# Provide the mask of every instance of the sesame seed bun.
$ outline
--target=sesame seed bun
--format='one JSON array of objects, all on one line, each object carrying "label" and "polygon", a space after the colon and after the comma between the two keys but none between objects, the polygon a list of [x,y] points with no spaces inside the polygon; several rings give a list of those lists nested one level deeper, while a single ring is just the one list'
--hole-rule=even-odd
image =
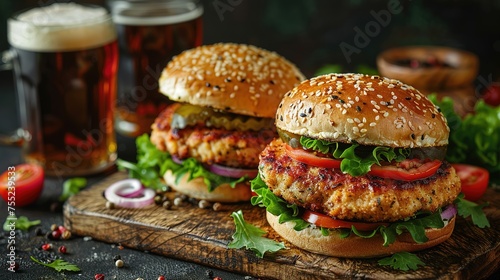
[{"label": "sesame seed bun", "polygon": [[302,73],[290,62],[276,53],[248,45],[227,43],[202,46],[185,51],[171,60],[163,71],[159,81],[160,91],[173,101],[182,102],[224,110],[233,113],[259,117],[274,118],[277,106],[286,92],[305,79]]},{"label": "sesame seed bun", "polygon": [[423,147],[444,146],[448,144],[449,129],[445,118],[427,97],[411,86],[404,84],[399,81],[380,77],[358,74],[327,74],[310,79],[303,82],[287,93],[280,104],[276,114],[276,126],[281,130],[298,135],[335,142],[351,143],[356,142],[363,145],[371,145],[395,147]]},{"label": "sesame seed bun", "polygon": [[403,233],[397,237],[396,241],[388,246],[382,246],[384,242],[383,237],[379,234],[371,238],[363,238],[352,234],[346,238],[341,238],[339,233],[331,233],[327,236],[322,235],[320,229],[309,227],[301,231],[297,231],[292,228],[296,225],[292,222],[285,222],[281,224],[278,221],[278,217],[266,211],[266,218],[271,227],[281,236],[299,248],[316,253],[335,257],[356,258],[367,258],[384,256],[393,254],[399,252],[413,252],[429,248],[437,245],[447,240],[452,234],[454,227],[456,218],[454,217],[442,228],[438,229],[434,228],[424,230],[429,241],[422,243],[416,243],[408,232]]}]

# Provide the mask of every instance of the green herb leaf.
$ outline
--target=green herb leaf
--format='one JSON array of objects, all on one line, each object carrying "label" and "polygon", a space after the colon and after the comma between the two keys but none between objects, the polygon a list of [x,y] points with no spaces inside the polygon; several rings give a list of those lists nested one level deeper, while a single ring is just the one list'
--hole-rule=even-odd
[{"label": "green herb leaf", "polygon": [[308,227],[310,224],[297,215],[299,215],[298,206],[289,204],[281,198],[278,197],[268,189],[267,185],[263,182],[259,173],[251,182],[251,189],[258,195],[251,198],[252,205],[257,205],[260,207],[265,207],[267,211],[274,215],[279,217],[277,222],[282,223],[290,221],[295,223],[294,229],[298,231],[302,230]]},{"label": "green herb leaf", "polygon": [[77,272],[81,269],[77,266],[61,259],[58,259],[50,263],[44,263],[38,260],[32,256],[30,256],[31,260],[35,262],[44,266],[49,267],[54,269],[58,272],[65,271],[70,271]]},{"label": "green herb leaf", "polygon": [[71,196],[76,194],[87,185],[87,180],[84,178],[80,177],[76,177],[74,178],[68,179],[64,181],[63,186],[63,190],[61,195],[58,200],[62,202],[65,201]]},{"label": "green herb leaf", "polygon": [[458,197],[456,198],[454,202],[457,207],[458,214],[464,218],[468,218],[470,216],[474,225],[478,226],[480,228],[490,227],[490,224],[483,210],[484,207],[488,206],[488,203],[484,203],[480,205],[470,201],[464,199],[464,194],[460,193]]},{"label": "green herb leaf", "polygon": [[8,216],[5,221],[3,225],[3,230],[5,231],[9,231],[15,229],[26,231],[31,227],[37,225],[38,225],[42,222],[40,220],[36,220],[30,221],[27,217],[23,216],[20,216],[19,218],[14,215],[15,216]]},{"label": "green herb leaf", "polygon": [[407,252],[398,252],[389,257],[383,258],[378,261],[378,264],[382,266],[389,266],[394,269],[399,270],[406,271],[411,270],[417,270],[419,265],[425,266],[425,263],[421,261],[419,257],[414,254]]},{"label": "green herb leaf", "polygon": [[[369,153],[365,151],[363,156],[361,156],[356,153],[356,149],[361,146],[358,144],[347,144],[342,146],[337,143],[331,143],[327,141],[301,136],[300,143],[304,148],[320,152],[324,154],[332,154],[334,158],[343,160],[341,162],[340,168],[343,173],[347,173],[353,176],[361,176],[366,174],[370,171],[373,164],[381,165],[380,161],[387,162],[395,161],[399,162],[407,158],[410,152],[409,149],[386,147],[373,147]],[[365,149],[368,147],[362,147]]]},{"label": "green herb leaf", "polygon": [[233,240],[228,245],[229,248],[235,249],[239,249],[244,247],[253,251],[258,257],[262,258],[266,252],[276,252],[280,250],[285,248],[284,243],[279,243],[271,239],[266,238],[261,236],[267,233],[259,228],[251,224],[247,223],[244,219],[243,214],[241,210],[232,213],[230,217],[233,217],[236,228],[236,232],[232,236]]}]

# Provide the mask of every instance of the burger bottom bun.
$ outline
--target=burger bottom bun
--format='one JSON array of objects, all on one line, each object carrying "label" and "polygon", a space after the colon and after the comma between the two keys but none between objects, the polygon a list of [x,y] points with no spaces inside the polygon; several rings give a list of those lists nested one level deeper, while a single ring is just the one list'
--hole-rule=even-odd
[{"label": "burger bottom bun", "polygon": [[266,211],[267,220],[270,225],[278,234],[291,243],[300,248],[311,252],[335,257],[352,258],[367,258],[391,255],[398,252],[409,252],[421,250],[435,246],[443,242],[449,238],[453,231],[455,223],[455,216],[442,229],[426,229],[427,242],[420,244],[414,242],[410,234],[406,232],[398,236],[395,242],[388,246],[383,246],[384,241],[382,236],[379,234],[371,238],[363,238],[355,235],[351,235],[346,238],[341,238],[339,234],[332,233],[328,236],[323,236],[318,228],[309,227],[301,231],[297,231],[293,229],[294,223],[290,222],[279,224],[278,217]]},{"label": "burger bottom bun", "polygon": [[218,202],[231,203],[236,202],[249,201],[252,196],[249,183],[245,182],[239,183],[233,188],[228,184],[220,185],[211,192],[208,191],[208,187],[204,182],[203,178],[199,177],[188,181],[189,174],[185,174],[176,185],[176,178],[169,169],[164,175],[164,177],[166,184],[176,191],[191,197],[201,200],[205,200],[213,202]]}]

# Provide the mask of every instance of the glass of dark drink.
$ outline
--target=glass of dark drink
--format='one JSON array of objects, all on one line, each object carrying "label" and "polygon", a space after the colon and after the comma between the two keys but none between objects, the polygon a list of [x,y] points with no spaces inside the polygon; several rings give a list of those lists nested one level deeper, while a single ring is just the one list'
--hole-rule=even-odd
[{"label": "glass of dark drink", "polygon": [[158,92],[158,80],[163,69],[171,58],[184,50],[199,46],[202,42],[202,23],[203,7],[199,1],[191,0],[168,0],[158,1],[150,0],[138,1],[131,0],[127,1],[109,1],[118,33],[120,54],[118,92],[116,111],[116,131],[122,135],[132,137],[151,132],[151,125],[160,112],[169,104],[169,99]]},{"label": "glass of dark drink", "polygon": [[116,98],[118,55],[117,32],[110,15],[104,7],[79,5],[74,3],[60,3],[31,9],[12,16],[8,21],[8,40],[11,47],[8,56],[13,67],[19,106],[22,135],[23,156],[27,162],[38,163],[44,167],[46,174],[59,177],[86,175],[101,172],[112,166],[116,159],[116,142],[114,132],[114,106]]}]

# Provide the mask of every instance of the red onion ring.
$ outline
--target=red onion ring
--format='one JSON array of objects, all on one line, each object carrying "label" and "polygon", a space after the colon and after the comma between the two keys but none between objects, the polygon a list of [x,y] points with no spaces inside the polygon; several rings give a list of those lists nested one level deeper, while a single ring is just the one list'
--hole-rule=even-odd
[{"label": "red onion ring", "polygon": [[154,190],[150,189],[144,188],[139,180],[135,179],[126,179],[114,183],[107,188],[104,193],[105,198],[109,201],[113,203],[117,206],[127,208],[139,208],[147,206],[154,202],[154,198],[156,194]]},{"label": "red onion ring", "polygon": [[457,210],[454,204],[449,204],[441,213],[441,218],[444,220],[450,220],[457,214]]},{"label": "red onion ring", "polygon": [[183,160],[176,156],[172,155],[171,156],[172,160],[176,163],[182,165],[184,160]]},{"label": "red onion ring", "polygon": [[206,168],[211,172],[218,175],[233,178],[240,178],[246,176],[249,178],[254,178],[258,175],[258,170],[256,169],[246,169],[229,167],[216,164],[211,164],[213,165],[208,165]]}]

